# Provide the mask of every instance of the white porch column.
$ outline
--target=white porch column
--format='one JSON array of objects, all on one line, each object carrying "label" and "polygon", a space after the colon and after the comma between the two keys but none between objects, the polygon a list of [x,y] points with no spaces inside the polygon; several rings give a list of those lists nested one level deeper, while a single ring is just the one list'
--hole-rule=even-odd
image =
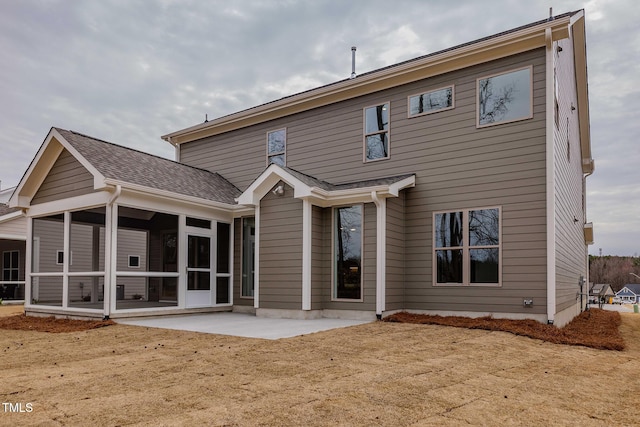
[{"label": "white porch column", "polygon": [[69,277],[70,265],[72,261],[72,256],[70,248],[70,230],[71,214],[69,211],[65,211],[63,215],[64,218],[63,223],[63,272],[63,277],[62,308],[68,308],[69,296]]},{"label": "white porch column", "polygon": [[371,195],[376,207],[376,294],[376,314],[379,318],[385,310],[386,300],[385,296],[386,290],[386,198],[379,198],[374,190]]},{"label": "white porch column", "polygon": [[255,204],[255,239],[254,244],[255,242],[254,264],[255,262],[254,271],[254,308],[259,308],[259,288],[260,274],[259,270],[260,240],[260,206],[259,201]]},{"label": "white porch column", "polygon": [[302,310],[311,310],[311,276],[312,254],[312,203],[307,199],[303,199],[303,214],[302,259]]}]

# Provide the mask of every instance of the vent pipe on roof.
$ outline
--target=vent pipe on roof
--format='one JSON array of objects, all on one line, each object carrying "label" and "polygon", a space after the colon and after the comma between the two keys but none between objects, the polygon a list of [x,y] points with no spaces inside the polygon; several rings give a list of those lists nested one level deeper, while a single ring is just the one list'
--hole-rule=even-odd
[{"label": "vent pipe on roof", "polygon": [[356,48],[356,46],[352,46],[351,48],[352,54],[352,68],[351,79],[355,78],[356,77],[355,66]]},{"label": "vent pipe on roof", "polygon": [[549,9],[549,19],[547,20],[552,21],[553,19],[553,9],[551,6]]}]

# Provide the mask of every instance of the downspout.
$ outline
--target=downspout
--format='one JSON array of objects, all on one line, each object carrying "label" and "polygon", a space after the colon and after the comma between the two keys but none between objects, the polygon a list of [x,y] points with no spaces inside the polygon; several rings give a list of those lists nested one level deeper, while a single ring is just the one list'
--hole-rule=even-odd
[{"label": "downspout", "polygon": [[550,28],[545,29],[546,49],[546,80],[545,78],[546,94],[546,219],[547,223],[546,232],[546,246],[547,273],[546,277],[547,289],[547,324],[554,324],[556,308],[556,267],[555,228],[555,155],[554,132],[554,64],[552,32]]},{"label": "downspout", "polygon": [[[590,276],[589,253],[589,245],[585,243],[585,261],[586,265],[585,272],[585,280],[586,292],[584,292],[586,295],[586,301],[584,307],[585,311],[589,309],[589,290]],[[587,215],[586,208],[587,204],[586,193],[586,178],[593,174],[593,169],[589,173],[583,174],[583,184],[582,188],[583,196],[583,229],[582,231],[584,239],[584,226],[587,222]],[[581,303],[581,311],[583,311],[582,308],[582,300]]]},{"label": "downspout", "polygon": [[386,198],[379,198],[376,192],[372,190],[371,195],[373,201],[376,206],[376,317],[381,320],[382,314],[385,310],[386,300],[385,296],[386,292],[386,204]]},{"label": "downspout", "polygon": [[106,229],[108,232],[105,236],[105,252],[107,255],[105,258],[105,270],[107,277],[105,277],[105,289],[103,290],[104,320],[109,319],[111,310],[112,294],[112,290],[116,287],[111,285],[115,278],[115,259],[117,252],[114,243],[114,238],[117,234],[117,217],[114,213],[114,204],[117,198],[121,195],[122,188],[119,184],[115,186],[115,191],[107,203],[106,210]]}]

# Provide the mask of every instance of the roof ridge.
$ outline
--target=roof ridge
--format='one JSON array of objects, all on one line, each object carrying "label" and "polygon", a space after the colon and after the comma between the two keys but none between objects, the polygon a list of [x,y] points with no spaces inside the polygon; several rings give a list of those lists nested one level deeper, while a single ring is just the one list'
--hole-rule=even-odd
[{"label": "roof ridge", "polygon": [[204,168],[200,168],[170,159],[154,154],[145,152],[138,149],[129,147],[119,144],[108,141],[75,131],[54,127],[57,131],[61,130],[69,132],[79,136],[103,143],[135,152],[148,156],[156,158],[160,160],[169,162],[196,170],[198,170],[212,174],[214,174],[226,179],[221,175],[217,172],[212,172]]}]

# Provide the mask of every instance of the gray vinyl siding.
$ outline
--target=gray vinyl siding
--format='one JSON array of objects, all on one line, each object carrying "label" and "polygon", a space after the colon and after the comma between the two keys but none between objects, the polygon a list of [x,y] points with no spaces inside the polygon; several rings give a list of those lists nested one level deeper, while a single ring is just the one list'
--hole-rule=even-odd
[{"label": "gray vinyl siding", "polygon": [[7,236],[22,236],[26,237],[27,231],[27,217],[22,216],[0,223],[0,236],[4,235]]},{"label": "gray vinyl siding", "polygon": [[404,202],[405,194],[403,191],[398,198],[389,198],[386,202],[386,295],[386,311],[395,310],[404,308],[405,257],[404,210]]},{"label": "gray vinyl siding", "polygon": [[93,183],[93,177],[67,150],[63,150],[45,179],[36,193],[32,201],[33,205],[66,198],[88,194],[94,192]]},{"label": "gray vinyl siding", "polygon": [[[336,184],[408,173],[416,173],[416,187],[406,190],[405,207],[405,308],[428,310],[458,310],[479,312],[546,313],[546,270],[545,61],[544,48],[423,80],[186,144],[181,146],[181,159],[186,163],[221,173],[243,191],[266,166],[266,131],[287,127],[287,166],[312,176]],[[437,211],[498,206],[502,210],[502,282],[500,287],[473,286],[455,287],[433,287],[432,254],[432,214]],[[533,64],[533,119],[476,129],[476,79],[485,76]],[[390,159],[363,163],[363,108],[390,101]],[[455,84],[455,109],[409,119],[407,115],[407,97],[421,92]],[[365,208],[365,226],[372,231],[365,235],[364,291],[366,303],[349,303],[349,309],[371,310],[375,308],[375,205]],[[534,298],[534,307],[526,309],[522,307],[522,298]],[[325,308],[338,308],[327,300]]]},{"label": "gray vinyl siding", "polygon": [[[124,285],[124,299],[130,299],[136,294],[147,298],[147,278],[143,277],[129,277],[125,276],[126,272],[141,272],[148,271],[152,263],[147,252],[149,235],[146,231],[121,228],[118,229],[117,242],[117,271],[125,273],[117,276],[117,285]],[[128,266],[128,255],[136,255],[140,257],[140,268],[132,268]],[[158,267],[161,263],[155,263]],[[155,271],[161,271],[160,268]]]},{"label": "gray vinyl siding", "polygon": [[302,310],[302,201],[293,197],[293,189],[286,184],[284,196],[276,196],[270,190],[260,203],[259,246],[259,303],[261,308]]},{"label": "gray vinyl siding", "polygon": [[555,234],[556,256],[556,313],[575,304],[580,276],[587,277],[586,270],[587,266],[583,227],[585,221],[583,205],[583,189],[578,116],[570,107],[577,104],[577,99],[573,58],[573,42],[569,39],[560,41],[563,51],[555,56],[557,81],[559,93],[559,125],[554,127],[555,187]]},{"label": "gray vinyl siding", "polygon": [[312,212],[312,255],[311,278],[311,310],[318,310],[323,308],[322,295],[324,286],[330,287],[330,281],[327,281],[325,274],[327,260],[325,256],[324,245],[324,218],[323,209],[313,205]]}]

